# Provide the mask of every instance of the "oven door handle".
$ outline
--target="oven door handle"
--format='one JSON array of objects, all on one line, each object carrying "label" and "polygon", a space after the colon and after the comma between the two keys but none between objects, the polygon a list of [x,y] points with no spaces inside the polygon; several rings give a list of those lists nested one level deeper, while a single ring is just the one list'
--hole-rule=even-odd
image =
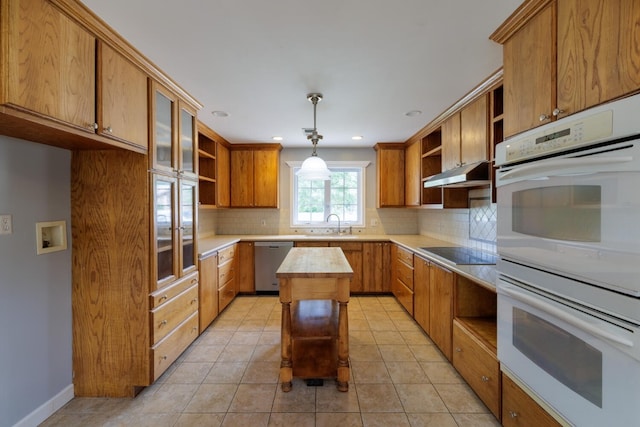
[{"label": "oven door handle", "polygon": [[589,323],[568,314],[562,310],[557,308],[552,305],[539,300],[539,299],[520,292],[509,286],[501,286],[500,288],[505,294],[521,302],[545,312],[550,315],[554,316],[572,325],[577,328],[617,344],[623,345],[630,348],[634,347],[634,343],[630,340],[619,336],[613,333],[594,326]]},{"label": "oven door handle", "polygon": [[[629,162],[633,160],[633,156],[618,156],[620,157],[566,158],[545,160],[543,163],[523,165],[503,172],[499,175],[500,179],[515,178],[526,178],[526,174],[535,174],[535,178],[541,178],[547,176],[553,176],[572,175],[578,173],[590,174],[597,172],[586,170],[583,172],[568,173],[562,172],[562,168],[583,166],[588,167],[612,164]],[[538,175],[541,173],[546,173],[546,175]]]}]

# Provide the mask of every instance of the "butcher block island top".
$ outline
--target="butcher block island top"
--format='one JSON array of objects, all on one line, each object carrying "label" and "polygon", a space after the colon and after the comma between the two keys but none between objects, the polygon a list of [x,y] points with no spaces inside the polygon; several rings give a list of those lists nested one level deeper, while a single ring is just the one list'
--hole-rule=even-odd
[{"label": "butcher block island top", "polygon": [[351,277],[353,272],[341,248],[337,247],[294,247],[289,252],[279,268],[276,274],[278,278],[291,277]]},{"label": "butcher block island top", "polygon": [[354,273],[340,247],[301,247],[291,249],[275,274],[279,280],[279,295],[282,306],[281,349],[282,356],[280,373],[283,391],[290,391],[292,387],[293,376],[309,380],[329,377],[336,378],[338,391],[347,391],[349,374],[348,325],[347,305],[350,294],[350,280]]}]

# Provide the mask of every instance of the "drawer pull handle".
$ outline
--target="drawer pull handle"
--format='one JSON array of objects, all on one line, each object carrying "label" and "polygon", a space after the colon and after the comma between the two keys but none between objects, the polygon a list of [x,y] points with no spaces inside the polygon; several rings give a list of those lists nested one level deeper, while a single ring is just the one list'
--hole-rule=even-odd
[{"label": "drawer pull handle", "polygon": [[460,347],[456,347],[455,350],[455,351],[459,353],[463,351],[462,350]]},{"label": "drawer pull handle", "polygon": [[513,411],[509,411],[509,414],[511,418],[516,418],[518,417],[518,413]]},{"label": "drawer pull handle", "polygon": [[199,300],[196,298],[195,298],[191,300],[191,304],[195,303]]},{"label": "drawer pull handle", "polygon": [[483,382],[487,382],[489,381],[489,377],[483,375],[482,377],[481,375],[481,379]]},{"label": "drawer pull handle", "polygon": [[160,297],[159,301],[163,301],[167,299],[169,297],[166,295],[164,295]]},{"label": "drawer pull handle", "polygon": [[160,322],[160,326],[163,326],[167,324],[167,320],[163,320]]},{"label": "drawer pull handle", "polygon": [[195,278],[191,280],[192,285],[193,284],[197,283],[197,278],[196,280]]},{"label": "drawer pull handle", "polygon": [[167,360],[167,356],[165,356],[167,355],[163,356],[159,359],[163,360]]}]

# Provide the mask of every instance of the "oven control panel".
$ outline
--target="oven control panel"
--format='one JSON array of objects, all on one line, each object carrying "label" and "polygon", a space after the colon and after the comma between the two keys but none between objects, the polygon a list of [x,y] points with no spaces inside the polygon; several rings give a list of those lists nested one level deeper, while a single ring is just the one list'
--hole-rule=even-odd
[{"label": "oven control panel", "polygon": [[608,110],[569,121],[563,121],[555,126],[546,126],[544,130],[533,131],[500,144],[496,147],[496,164],[511,163],[567,150],[590,144],[611,136],[613,132],[613,110]]}]

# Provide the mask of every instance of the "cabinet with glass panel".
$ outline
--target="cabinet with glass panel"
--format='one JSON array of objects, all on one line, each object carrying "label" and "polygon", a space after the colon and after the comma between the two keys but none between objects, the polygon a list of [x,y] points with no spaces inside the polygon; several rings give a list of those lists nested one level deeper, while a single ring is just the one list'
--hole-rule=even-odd
[{"label": "cabinet with glass panel", "polygon": [[172,93],[154,82],[151,93],[152,117],[150,168],[152,172],[153,235],[154,245],[154,266],[153,270],[155,289],[159,289],[197,270],[196,261],[196,241],[195,237],[197,209],[197,164],[196,160],[197,146],[195,119],[195,112]]}]

